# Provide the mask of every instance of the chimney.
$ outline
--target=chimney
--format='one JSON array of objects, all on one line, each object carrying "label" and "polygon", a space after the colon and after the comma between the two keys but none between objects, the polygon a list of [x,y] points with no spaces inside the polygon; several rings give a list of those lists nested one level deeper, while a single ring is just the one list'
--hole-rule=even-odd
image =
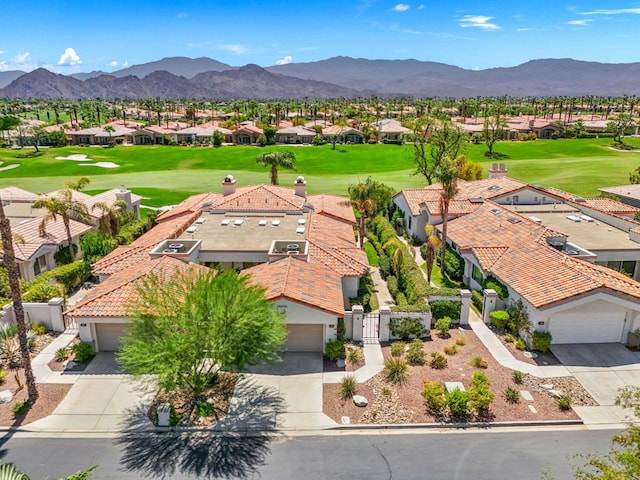
[{"label": "chimney", "polygon": [[295,182],[295,195],[304,198],[306,198],[306,182],[303,176],[298,176]]},{"label": "chimney", "polygon": [[235,193],[236,189],[236,181],[233,175],[227,175],[222,183],[223,187],[223,195],[226,196]]},{"label": "chimney", "polygon": [[489,168],[488,177],[490,179],[494,179],[507,177],[507,171],[506,167],[504,163],[496,164],[498,163],[493,163],[490,169]]},{"label": "chimney", "polygon": [[120,185],[118,189],[115,194],[116,198],[116,201],[121,201],[125,203],[127,210],[132,210],[132,204],[131,191],[128,190],[125,185]]}]

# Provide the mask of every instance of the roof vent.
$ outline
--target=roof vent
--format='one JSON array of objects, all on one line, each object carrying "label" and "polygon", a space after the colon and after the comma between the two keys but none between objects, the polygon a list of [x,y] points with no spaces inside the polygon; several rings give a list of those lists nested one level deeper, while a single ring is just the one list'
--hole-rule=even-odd
[{"label": "roof vent", "polygon": [[492,211],[490,212],[496,215],[500,214],[502,211],[501,209],[497,208],[493,208],[489,211]]},{"label": "roof vent", "polygon": [[296,233],[299,234],[303,234],[305,232],[305,228],[304,226],[300,226],[296,228]]},{"label": "roof vent", "polygon": [[234,222],[234,226],[241,226],[243,224],[244,220],[242,219],[236,219]]},{"label": "roof vent", "polygon": [[494,192],[493,191],[501,190],[501,186],[499,185],[492,185],[487,188],[487,190]]},{"label": "roof vent", "polygon": [[469,202],[473,204],[480,204],[484,203],[484,199],[483,199],[479,197],[472,197],[474,198],[469,198]]},{"label": "roof vent", "polygon": [[514,217],[509,217],[508,216],[507,221],[513,224],[516,224],[521,223],[522,220],[520,218]]},{"label": "roof vent", "polygon": [[206,219],[205,217],[200,217],[194,222],[198,225],[202,225],[201,224],[205,223]]},{"label": "roof vent", "polygon": [[187,228],[186,233],[191,234],[195,233],[197,231],[198,227],[196,226],[189,226],[191,227]]},{"label": "roof vent", "polygon": [[275,227],[279,226],[281,222],[279,219],[274,219],[273,221],[272,219],[271,225]]},{"label": "roof vent", "polygon": [[268,222],[266,221],[268,220],[262,219],[264,220],[260,220],[258,224],[260,225],[258,226],[266,226]]},{"label": "roof vent", "polygon": [[582,220],[580,216],[572,215],[570,215],[566,217],[566,218],[574,222],[581,222]]},{"label": "roof vent", "polygon": [[582,203],[586,202],[586,199],[582,197],[574,197],[574,199],[573,199],[575,202]]},{"label": "roof vent", "polygon": [[587,215],[580,215],[580,217],[583,221],[588,222],[594,222],[594,218],[591,217]]},{"label": "roof vent", "polygon": [[229,224],[230,223],[230,219],[224,219],[221,221],[221,225],[225,226]]}]

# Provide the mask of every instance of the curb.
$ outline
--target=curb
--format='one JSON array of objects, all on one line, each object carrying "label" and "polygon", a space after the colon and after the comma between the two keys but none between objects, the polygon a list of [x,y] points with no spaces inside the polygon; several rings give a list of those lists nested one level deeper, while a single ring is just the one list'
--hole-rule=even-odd
[{"label": "curb", "polygon": [[409,429],[413,428],[432,429],[457,429],[480,428],[489,429],[487,428],[518,427],[566,426],[571,426],[584,425],[583,420],[577,419],[576,420],[526,421],[485,422],[453,423],[427,423],[405,424],[366,424],[340,425],[333,427],[328,427],[328,429],[337,430],[341,430],[394,429]]}]

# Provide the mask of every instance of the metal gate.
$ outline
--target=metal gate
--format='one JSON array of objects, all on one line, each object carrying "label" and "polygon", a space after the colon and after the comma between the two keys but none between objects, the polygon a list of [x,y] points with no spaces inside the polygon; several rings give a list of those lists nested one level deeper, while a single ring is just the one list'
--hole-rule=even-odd
[{"label": "metal gate", "polygon": [[377,342],[379,338],[379,329],[380,317],[379,313],[369,313],[364,315],[363,322],[363,341],[365,344],[367,339],[373,339]]}]

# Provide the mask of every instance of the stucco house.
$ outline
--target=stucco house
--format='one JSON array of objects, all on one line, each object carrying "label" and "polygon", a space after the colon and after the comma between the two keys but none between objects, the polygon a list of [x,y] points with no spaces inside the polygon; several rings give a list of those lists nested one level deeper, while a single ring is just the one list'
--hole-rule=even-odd
[{"label": "stucco house", "polygon": [[[608,199],[579,197],[556,189],[530,185],[508,178],[503,165],[493,165],[488,179],[471,182],[460,181],[459,192],[453,202],[448,224],[447,242],[461,255],[465,263],[464,283],[474,290],[482,290],[482,281],[490,275],[497,278],[508,287],[510,300],[521,298],[527,307],[534,329],[551,331],[554,343],[625,342],[627,333],[640,327],[640,223],[632,220],[638,209]],[[441,226],[442,216],[437,200],[439,184],[421,189],[402,190],[394,198],[394,202],[405,214],[405,222],[409,232],[424,239],[424,226],[428,223]]]},{"label": "stucco house", "polygon": [[259,136],[263,133],[263,129],[254,125],[248,124],[238,126],[240,127],[233,131],[232,132],[231,136],[233,144],[242,145],[248,145],[255,144],[257,141]]},{"label": "stucco house", "polygon": [[[338,321],[349,306],[349,298],[357,296],[360,278],[369,270],[366,255],[356,244],[354,234],[355,217],[345,198],[328,195],[307,195],[305,179],[298,177],[293,188],[268,185],[237,187],[234,177],[229,174],[222,183],[222,193],[205,193],[193,196],[158,217],[158,225],[130,245],[119,247],[94,265],[92,270],[101,280],[96,292],[109,291],[114,275],[119,284],[121,276],[139,264],[167,257],[223,270],[232,268],[252,276],[252,281],[266,287],[268,298],[285,314],[290,334],[285,347],[295,351],[322,351],[326,341],[335,338]],[[108,330],[113,339],[113,332],[119,329],[121,336],[127,321],[110,322],[112,317],[96,312],[90,316],[80,314],[84,299],[65,314],[81,324],[80,337],[102,350],[117,349],[117,344],[99,339],[101,332]],[[109,327],[96,326],[103,323],[112,323]]]},{"label": "stucco house", "polygon": [[276,135],[276,143],[287,144],[310,144],[316,135],[316,131],[300,126],[291,126],[293,127],[288,127],[277,130]]}]

